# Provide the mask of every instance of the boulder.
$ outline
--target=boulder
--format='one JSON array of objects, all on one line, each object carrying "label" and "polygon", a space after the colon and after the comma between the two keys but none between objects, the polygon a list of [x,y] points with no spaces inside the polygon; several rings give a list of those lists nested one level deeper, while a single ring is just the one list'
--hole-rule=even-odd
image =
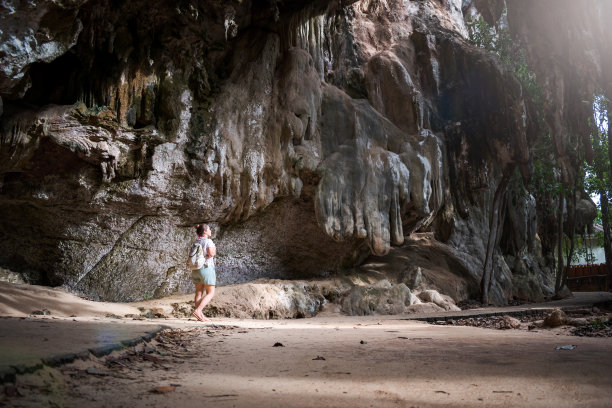
[{"label": "boulder", "polygon": [[519,329],[521,326],[521,322],[517,319],[513,317],[506,315],[505,314],[499,324],[499,328],[502,329]]},{"label": "boulder", "polygon": [[447,311],[460,311],[461,309],[455,305],[453,299],[448,296],[441,294],[435,290],[426,290],[421,292],[417,296],[421,301],[426,302],[433,303]]},{"label": "boulder", "polygon": [[558,308],[553,310],[550,314],[546,316],[542,324],[543,327],[557,327],[567,325],[569,321],[568,317],[563,310]]}]

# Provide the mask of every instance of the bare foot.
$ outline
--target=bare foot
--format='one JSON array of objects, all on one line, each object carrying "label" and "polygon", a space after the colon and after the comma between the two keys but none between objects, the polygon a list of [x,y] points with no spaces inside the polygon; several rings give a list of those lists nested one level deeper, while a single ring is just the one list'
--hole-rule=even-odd
[{"label": "bare foot", "polygon": [[197,320],[201,321],[205,321],[206,320],[204,319],[209,320],[205,318],[205,317],[198,314],[194,311],[192,314]]},{"label": "bare foot", "polygon": [[202,315],[202,319],[203,319],[202,321],[210,322],[211,320],[208,318]]}]

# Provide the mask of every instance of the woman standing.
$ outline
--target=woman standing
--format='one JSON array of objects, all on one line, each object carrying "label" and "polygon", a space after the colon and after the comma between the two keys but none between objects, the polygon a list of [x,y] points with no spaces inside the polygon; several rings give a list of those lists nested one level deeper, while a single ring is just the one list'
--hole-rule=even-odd
[{"label": "woman standing", "polygon": [[211,321],[207,318],[201,313],[203,309],[214,297],[216,281],[216,275],[214,262],[214,258],[216,254],[216,246],[210,238],[211,234],[211,228],[206,224],[196,225],[196,232],[198,236],[197,241],[201,246],[205,256],[205,262],[201,269],[192,270],[192,279],[195,285],[195,297],[194,301],[195,305],[193,316],[200,321]]}]

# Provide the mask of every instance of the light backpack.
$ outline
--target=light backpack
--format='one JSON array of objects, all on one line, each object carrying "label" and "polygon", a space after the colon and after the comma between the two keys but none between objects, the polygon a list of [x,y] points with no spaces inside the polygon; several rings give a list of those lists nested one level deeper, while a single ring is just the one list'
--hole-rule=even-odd
[{"label": "light backpack", "polygon": [[199,239],[192,244],[190,248],[188,257],[187,262],[187,268],[193,270],[200,269],[205,263],[205,258],[203,249]]}]

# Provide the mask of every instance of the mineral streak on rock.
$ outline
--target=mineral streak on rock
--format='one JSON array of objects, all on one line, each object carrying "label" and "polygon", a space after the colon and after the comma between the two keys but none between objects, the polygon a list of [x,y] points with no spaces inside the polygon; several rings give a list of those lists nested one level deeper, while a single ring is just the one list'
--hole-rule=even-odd
[{"label": "mineral streak on rock", "polygon": [[[30,282],[64,285],[98,299],[131,300],[191,290],[191,281],[183,259],[197,222],[211,222],[218,249],[218,278],[221,285],[263,278],[315,278],[353,270],[395,277],[393,284],[410,284],[418,267],[420,286],[434,288],[459,300],[476,294],[486,252],[491,202],[504,170],[516,166],[527,172],[536,129],[535,108],[526,102],[521,83],[495,55],[467,43],[466,16],[481,16],[495,23],[507,5],[509,24],[529,43],[538,21],[520,17],[542,8],[527,2],[436,0],[412,1],[309,1],[273,2],[190,0],[181,2],[88,0],[76,1],[4,2],[0,12],[0,267],[21,273]],[[537,300],[549,293],[548,266],[538,247],[534,197],[509,192],[505,225],[516,224],[518,233],[508,226],[494,249],[492,300],[501,304],[512,295]],[[553,109],[564,102],[562,89],[550,95],[547,118],[563,161],[568,107],[558,112]],[[548,91],[568,82],[572,71],[549,73],[538,64],[542,75],[550,77]],[[548,55],[541,42],[533,42],[527,54],[541,65]]]}]

